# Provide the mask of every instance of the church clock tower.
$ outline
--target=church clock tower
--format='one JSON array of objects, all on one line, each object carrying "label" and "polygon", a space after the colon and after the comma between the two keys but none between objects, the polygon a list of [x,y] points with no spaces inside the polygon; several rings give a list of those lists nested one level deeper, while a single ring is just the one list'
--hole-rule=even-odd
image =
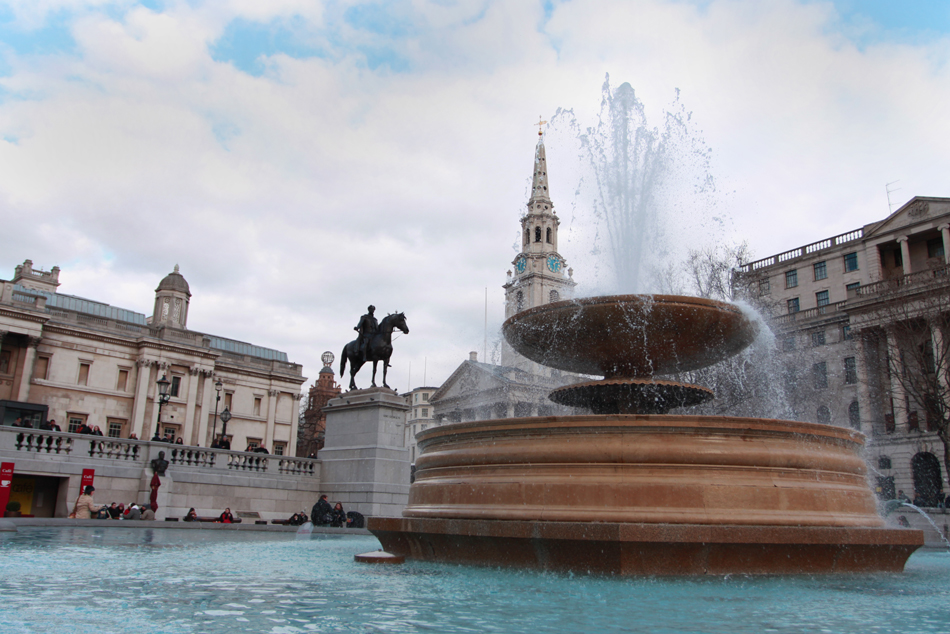
[{"label": "church clock tower", "polygon": [[[509,269],[507,282],[504,286],[506,299],[505,318],[527,309],[549,303],[572,298],[576,283],[572,278],[573,270],[567,267],[566,261],[557,251],[559,222],[549,195],[545,150],[542,133],[539,129],[539,139],[536,147],[531,195],[527,203],[527,213],[521,218],[521,235],[522,249],[513,261],[514,273]],[[502,365],[518,367],[534,373],[541,371],[541,367],[519,355],[505,342],[502,349]]]}]

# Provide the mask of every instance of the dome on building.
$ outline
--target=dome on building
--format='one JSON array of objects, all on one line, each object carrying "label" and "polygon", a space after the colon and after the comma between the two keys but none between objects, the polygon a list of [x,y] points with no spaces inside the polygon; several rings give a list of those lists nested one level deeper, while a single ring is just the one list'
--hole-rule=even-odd
[{"label": "dome on building", "polygon": [[167,290],[182,292],[186,294],[190,297],[191,295],[189,286],[184,277],[180,274],[178,264],[176,264],[172,273],[163,278],[156,290],[156,292]]}]

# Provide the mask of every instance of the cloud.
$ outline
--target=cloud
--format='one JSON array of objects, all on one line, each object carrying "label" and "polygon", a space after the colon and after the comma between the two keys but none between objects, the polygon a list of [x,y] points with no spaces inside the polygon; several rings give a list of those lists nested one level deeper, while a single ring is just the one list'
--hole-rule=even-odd
[{"label": "cloud", "polygon": [[[918,42],[879,40],[857,43],[841,30],[841,14],[828,3],[721,1],[704,3],[576,1],[545,6],[537,2],[409,2],[393,4],[223,1],[199,3],[14,3],[7,27],[25,34],[55,27],[64,46],[0,46],[6,70],[0,80],[0,204],[7,229],[0,238],[8,269],[25,259],[63,267],[61,290],[149,314],[155,285],[178,262],[192,287],[191,328],[284,350],[315,379],[324,349],[338,353],[367,304],[406,312],[412,333],[397,340],[391,384],[401,389],[421,382],[425,364],[428,383],[440,383],[470,351],[483,349],[485,288],[489,293],[489,339],[493,339],[503,316],[502,287],[513,256],[536,137],[531,123],[563,106],[593,124],[604,76],[633,85],[655,122],[681,89],[681,100],[708,146],[720,194],[715,211],[732,218],[733,234],[764,256],[878,220],[888,213],[883,184],[900,178],[903,195],[945,195],[947,121],[938,108],[948,102],[947,35]],[[548,143],[552,194],[562,221],[562,252],[582,282],[595,284],[588,250],[570,228],[587,222],[582,201],[573,206],[579,171],[574,151]]]}]

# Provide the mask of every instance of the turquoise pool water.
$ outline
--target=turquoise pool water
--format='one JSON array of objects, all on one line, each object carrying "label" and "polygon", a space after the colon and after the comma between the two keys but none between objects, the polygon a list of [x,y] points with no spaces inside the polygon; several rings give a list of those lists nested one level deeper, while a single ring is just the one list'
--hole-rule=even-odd
[{"label": "turquoise pool water", "polygon": [[191,633],[214,632],[425,632],[582,633],[637,632],[666,633],[831,633],[950,632],[950,553],[925,550],[912,556],[903,575],[858,575],[839,577],[809,577],[677,579],[619,579],[415,563],[398,566],[373,566],[353,563],[353,555],[380,547],[371,537],[319,537],[298,541],[293,534],[105,528],[25,528],[16,533],[0,533],[0,632],[92,632]]}]

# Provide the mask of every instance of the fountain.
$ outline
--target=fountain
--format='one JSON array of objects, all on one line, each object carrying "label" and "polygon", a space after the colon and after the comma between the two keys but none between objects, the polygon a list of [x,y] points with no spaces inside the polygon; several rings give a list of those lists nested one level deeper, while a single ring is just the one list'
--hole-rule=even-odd
[{"label": "fountain", "polygon": [[861,433],[833,426],[780,420],[666,414],[669,409],[709,398],[704,388],[653,379],[654,375],[703,367],[742,350],[755,336],[755,326],[737,308],[725,303],[690,297],[629,295],[556,302],[516,314],[504,323],[504,336],[518,352],[535,361],[572,372],[604,374],[604,379],[558,389],[549,397],[557,402],[589,406],[595,414],[488,420],[442,426],[420,433],[416,477],[403,518],[374,518],[368,526],[388,552],[415,559],[627,574],[821,573],[867,571],[901,571],[909,555],[924,543],[921,531],[885,528],[866,480]]},{"label": "fountain", "polygon": [[[714,396],[707,388],[657,378],[666,375],[700,369],[737,354],[756,339],[756,323],[734,305],[707,299],[667,295],[629,294],[556,301],[515,313],[502,325],[505,338],[518,353],[537,363],[568,372],[605,377],[555,389],[548,397],[557,403],[591,411],[587,415],[525,417],[450,424],[422,431],[416,438],[420,452],[408,503],[401,518],[371,518],[368,526],[388,552],[411,559],[603,573],[683,575],[901,571],[909,555],[923,544],[923,532],[886,528],[866,479],[862,434],[835,426],[768,419],[670,414],[673,409],[700,403]],[[612,127],[585,135],[599,185],[600,216],[613,222],[608,226],[618,279],[635,286],[643,276],[640,258],[645,250],[632,248],[648,226],[661,165],[670,148],[654,147],[661,135],[643,129],[642,112],[628,84],[612,95],[606,82],[602,120]],[[533,191],[546,191],[546,168],[536,163]],[[544,158],[540,141],[536,161]]]}]

